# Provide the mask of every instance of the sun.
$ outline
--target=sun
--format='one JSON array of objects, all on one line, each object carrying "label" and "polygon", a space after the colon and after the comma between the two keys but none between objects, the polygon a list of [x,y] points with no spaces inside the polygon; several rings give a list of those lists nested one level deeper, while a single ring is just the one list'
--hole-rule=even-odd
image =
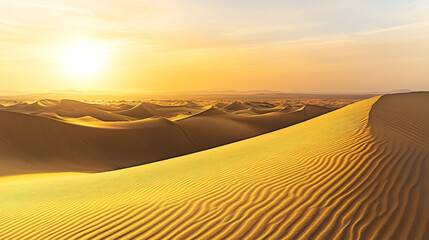
[{"label": "sun", "polygon": [[66,74],[70,76],[74,80],[87,80],[99,74],[104,70],[107,57],[108,57],[108,52],[106,48],[100,44],[85,42],[81,43],[76,43],[65,47],[63,52],[60,56],[60,61],[63,63]]}]

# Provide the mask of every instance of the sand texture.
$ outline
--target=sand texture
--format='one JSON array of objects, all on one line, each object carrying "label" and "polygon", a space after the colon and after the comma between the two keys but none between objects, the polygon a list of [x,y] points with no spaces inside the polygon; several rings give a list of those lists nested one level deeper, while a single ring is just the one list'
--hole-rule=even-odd
[{"label": "sand texture", "polygon": [[[292,111],[285,111],[283,106],[265,108],[258,107],[268,113],[231,113],[212,106],[207,109],[203,109],[194,103],[188,102],[178,105],[165,106],[144,102],[134,106],[112,106],[86,103],[72,100],[42,100],[29,104],[17,104],[0,110],[0,165],[1,163],[0,176],[33,173],[58,172],[99,172],[124,168],[157,161],[191,153],[252,137],[295,124],[331,111],[333,109],[311,105],[305,105]],[[174,121],[165,117],[190,112],[192,114]]]},{"label": "sand texture", "polygon": [[[0,182],[0,239],[382,239],[429,239],[429,92],[380,96],[358,102],[298,124],[246,140],[167,160],[115,171],[71,176],[59,175]],[[33,146],[31,154],[46,154],[39,151],[43,144],[56,144],[52,142],[37,142],[36,134],[46,140],[52,137],[46,132],[54,127],[50,134],[62,134],[67,144],[73,144],[84,138],[92,148],[76,145],[76,150],[68,152],[59,145],[54,156],[45,166],[58,161],[62,167],[71,162],[69,156],[76,153],[77,166],[97,165],[96,157],[116,163],[132,161],[139,148],[131,146],[129,151],[118,154],[111,149],[125,141],[136,142],[149,151],[155,147],[162,148],[170,143],[151,146],[142,144],[141,135],[121,135],[123,131],[141,124],[124,122],[122,127],[108,125],[97,128],[83,126],[15,112],[1,112],[1,130],[5,132],[5,121],[31,127],[14,136],[14,141]],[[238,130],[239,126],[230,126],[228,121],[241,122],[226,111],[213,108],[175,123],[162,119],[150,119],[148,124],[181,128],[181,132],[168,130],[169,139],[182,138],[183,131],[202,141],[196,146],[203,148],[218,143],[211,139],[204,141],[212,132],[201,133],[198,129],[213,125],[213,133],[228,128],[227,132]],[[254,129],[265,129],[272,126],[279,113],[265,115],[264,121],[257,116],[247,117],[246,123]],[[2,131],[1,153],[13,155],[23,149],[14,149],[4,143],[9,141]],[[108,138],[91,139],[92,133],[103,130],[119,141],[110,143]],[[28,166],[18,158],[5,165],[13,169],[15,163]],[[243,110],[242,104],[227,105],[230,110]],[[70,133],[70,126],[82,128],[78,135]],[[106,153],[104,159],[96,149],[96,142]],[[188,148],[187,142],[183,140],[179,148]],[[264,126],[257,121],[273,122]],[[29,138],[28,129],[36,131]],[[86,154],[95,158],[81,159]],[[129,117],[136,116],[127,111]]]}]

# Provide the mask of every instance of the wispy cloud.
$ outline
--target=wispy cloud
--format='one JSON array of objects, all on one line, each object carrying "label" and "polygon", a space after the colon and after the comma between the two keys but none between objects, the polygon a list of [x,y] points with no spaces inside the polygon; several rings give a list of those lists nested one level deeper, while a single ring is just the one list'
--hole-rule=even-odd
[{"label": "wispy cloud", "polygon": [[11,20],[5,19],[0,19],[0,27],[2,26],[17,27],[21,27],[26,26],[26,24],[19,22]]},{"label": "wispy cloud", "polygon": [[406,30],[413,29],[424,28],[429,26],[429,22],[416,22],[414,23],[406,24],[390,27],[374,29],[367,31],[356,32],[353,34],[358,35],[369,35],[386,33],[391,32]]},{"label": "wispy cloud", "polygon": [[15,5],[22,7],[26,7],[43,9],[48,10],[59,11],[73,13],[79,14],[83,14],[85,15],[90,14],[90,12],[84,9],[77,8],[68,6],[66,5],[54,3],[38,2],[27,2],[21,3],[19,2]]}]

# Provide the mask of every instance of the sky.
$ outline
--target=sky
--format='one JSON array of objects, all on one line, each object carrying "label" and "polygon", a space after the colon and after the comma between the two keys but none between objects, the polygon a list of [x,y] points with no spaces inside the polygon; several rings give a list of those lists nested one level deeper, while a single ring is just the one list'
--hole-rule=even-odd
[{"label": "sky", "polygon": [[385,91],[398,89],[429,90],[429,0],[324,0],[281,1],[267,0],[260,1],[252,0],[120,0],[0,0],[0,91],[50,91],[70,89],[91,91],[95,90],[144,92],[218,90],[273,90],[291,92],[362,92]]}]

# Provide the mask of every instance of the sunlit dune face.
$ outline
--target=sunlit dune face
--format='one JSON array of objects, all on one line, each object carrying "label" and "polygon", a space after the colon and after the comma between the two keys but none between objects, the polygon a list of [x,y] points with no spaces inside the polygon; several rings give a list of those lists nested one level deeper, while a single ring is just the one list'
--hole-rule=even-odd
[{"label": "sunlit dune face", "polygon": [[60,60],[64,65],[65,72],[74,80],[79,81],[83,80],[87,80],[102,72],[105,68],[106,60],[108,56],[108,51],[105,47],[100,44],[92,43],[77,43],[79,44],[69,45],[60,56]]}]

